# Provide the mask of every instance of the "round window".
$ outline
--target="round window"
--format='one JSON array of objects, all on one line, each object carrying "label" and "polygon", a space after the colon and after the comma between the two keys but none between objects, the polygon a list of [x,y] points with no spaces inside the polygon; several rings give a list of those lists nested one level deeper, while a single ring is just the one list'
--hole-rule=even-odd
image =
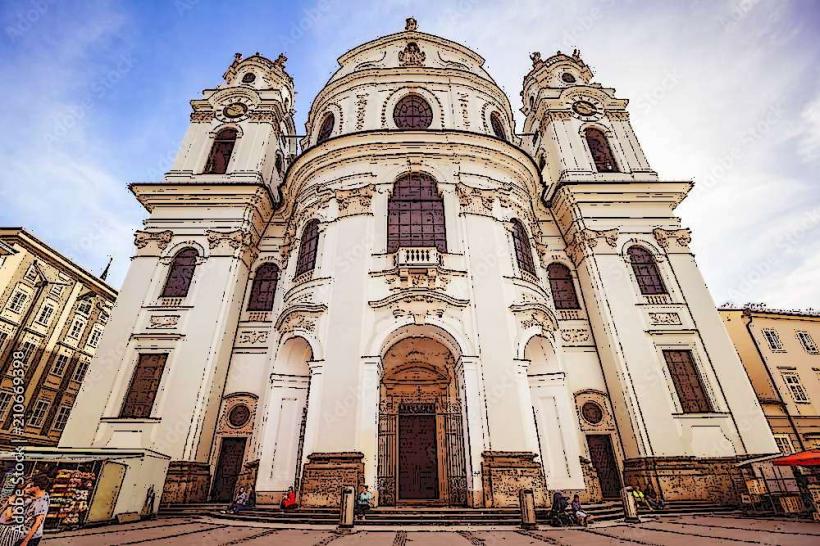
[{"label": "round window", "polygon": [[228,415],[228,420],[231,426],[238,428],[246,424],[250,417],[250,411],[248,407],[244,404],[240,404],[231,409]]},{"label": "round window", "polygon": [[581,412],[583,417],[588,423],[593,424],[599,424],[603,419],[603,411],[601,407],[597,404],[593,402],[587,402],[583,404]]},{"label": "round window", "polygon": [[563,73],[561,77],[562,81],[566,83],[571,84],[576,82],[576,78],[570,73],[566,72],[564,73]]},{"label": "round window", "polygon": [[247,72],[242,78],[242,82],[245,83],[252,83],[256,80],[256,75],[252,72]]},{"label": "round window", "polygon": [[399,101],[394,110],[393,117],[395,123],[398,128],[407,129],[423,129],[427,128],[431,125],[433,117],[432,111],[428,103],[420,96],[411,94],[406,96]]}]

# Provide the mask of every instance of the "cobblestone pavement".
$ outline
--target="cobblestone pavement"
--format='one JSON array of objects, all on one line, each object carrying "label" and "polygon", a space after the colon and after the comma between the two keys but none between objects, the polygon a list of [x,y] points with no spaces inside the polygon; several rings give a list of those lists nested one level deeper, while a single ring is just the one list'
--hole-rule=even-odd
[{"label": "cobblestone pavement", "polygon": [[100,546],[140,545],[145,544],[212,546],[240,545],[245,546],[277,545],[340,546],[364,545],[381,546],[495,546],[584,544],[589,546],[608,545],[682,545],[686,546],[744,544],[797,545],[815,546],[820,544],[820,524],[768,519],[753,519],[724,516],[677,516],[647,520],[639,524],[605,523],[585,529],[578,528],[556,529],[546,527],[531,532],[507,528],[473,528],[469,530],[412,529],[404,530],[355,529],[344,534],[331,529],[283,529],[260,523],[238,524],[230,521],[204,518],[179,518],[156,520],[47,535],[42,544],[49,546],[65,545]]}]

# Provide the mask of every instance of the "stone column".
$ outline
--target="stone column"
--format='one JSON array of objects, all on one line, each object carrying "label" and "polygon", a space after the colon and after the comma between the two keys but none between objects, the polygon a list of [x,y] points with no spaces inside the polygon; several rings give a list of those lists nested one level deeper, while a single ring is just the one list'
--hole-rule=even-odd
[{"label": "stone column", "polygon": [[484,395],[481,386],[477,357],[462,356],[456,364],[455,371],[460,390],[462,409],[465,453],[467,457],[467,469],[468,505],[473,506],[481,506],[483,502],[483,494],[481,472],[482,453],[489,448],[487,434],[486,414],[484,410]]},{"label": "stone column", "polygon": [[359,373],[359,386],[357,410],[357,434],[356,449],[363,453],[365,483],[370,486],[371,491],[378,491],[377,484],[379,407],[380,395],[380,378],[383,372],[381,358],[377,356],[362,357]]},{"label": "stone column", "polygon": [[323,389],[323,361],[310,361],[308,364],[310,371],[310,379],[307,403],[307,414],[304,434],[302,455],[303,463],[314,450],[316,432],[319,427],[319,421],[321,418],[321,404]]},{"label": "stone column", "polygon": [[524,431],[524,446],[525,450],[536,454],[540,453],[537,431],[535,424],[533,413],[532,399],[530,389],[530,385],[527,373],[530,361],[522,359],[514,359],[513,363],[515,367],[515,386],[517,398],[517,402],[520,408],[521,420]]}]

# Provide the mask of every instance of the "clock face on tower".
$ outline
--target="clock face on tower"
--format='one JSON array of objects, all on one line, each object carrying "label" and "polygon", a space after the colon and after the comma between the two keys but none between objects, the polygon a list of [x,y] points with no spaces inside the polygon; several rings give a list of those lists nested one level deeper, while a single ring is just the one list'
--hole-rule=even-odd
[{"label": "clock face on tower", "polygon": [[225,116],[232,119],[237,118],[242,116],[246,113],[248,109],[246,105],[238,102],[230,104],[224,108],[223,112]]},{"label": "clock face on tower", "polygon": [[579,100],[573,104],[572,109],[578,114],[584,116],[589,116],[594,115],[597,111],[595,105],[588,101],[584,100]]}]

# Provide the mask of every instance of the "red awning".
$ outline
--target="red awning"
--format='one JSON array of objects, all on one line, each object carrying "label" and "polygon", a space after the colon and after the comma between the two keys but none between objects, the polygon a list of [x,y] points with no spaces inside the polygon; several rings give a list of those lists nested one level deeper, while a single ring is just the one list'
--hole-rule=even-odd
[{"label": "red awning", "polygon": [[820,466],[820,449],[813,449],[776,458],[772,460],[772,464],[780,466]]}]

